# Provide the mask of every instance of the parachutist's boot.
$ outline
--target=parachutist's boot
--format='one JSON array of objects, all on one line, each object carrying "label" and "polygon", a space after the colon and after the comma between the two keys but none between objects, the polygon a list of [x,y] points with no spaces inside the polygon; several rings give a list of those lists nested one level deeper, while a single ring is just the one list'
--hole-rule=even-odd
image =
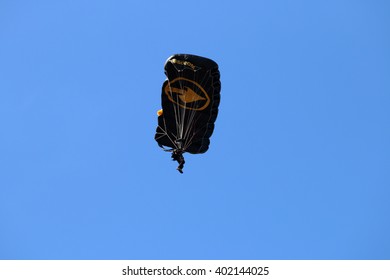
[{"label": "parachutist's boot", "polygon": [[183,173],[183,172],[181,168],[179,167],[177,169],[182,175]]}]

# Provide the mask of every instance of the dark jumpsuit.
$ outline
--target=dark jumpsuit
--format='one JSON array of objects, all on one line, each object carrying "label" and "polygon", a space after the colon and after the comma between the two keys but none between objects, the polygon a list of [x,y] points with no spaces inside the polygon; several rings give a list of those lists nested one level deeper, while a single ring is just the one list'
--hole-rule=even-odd
[{"label": "dark jumpsuit", "polygon": [[171,156],[173,160],[178,162],[179,163],[179,167],[178,165],[177,170],[181,173],[183,173],[182,169],[183,169],[185,162],[184,158],[182,154],[182,151],[179,151],[175,150],[172,152],[172,156]]}]

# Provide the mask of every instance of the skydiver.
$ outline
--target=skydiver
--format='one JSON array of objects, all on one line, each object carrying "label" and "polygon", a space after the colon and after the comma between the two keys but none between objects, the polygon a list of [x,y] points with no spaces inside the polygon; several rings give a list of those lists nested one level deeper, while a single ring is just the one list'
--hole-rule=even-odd
[{"label": "skydiver", "polygon": [[179,164],[177,168],[177,169],[180,173],[184,173],[183,172],[182,168],[183,169],[185,162],[183,155],[183,151],[176,149],[172,152],[172,154],[171,159],[172,157],[173,161],[177,161]]}]

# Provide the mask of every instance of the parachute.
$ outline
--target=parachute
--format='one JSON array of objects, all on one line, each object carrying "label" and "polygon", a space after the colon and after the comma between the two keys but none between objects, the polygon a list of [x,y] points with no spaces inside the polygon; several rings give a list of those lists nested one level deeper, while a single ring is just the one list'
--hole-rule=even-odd
[{"label": "parachute", "polygon": [[210,59],[194,55],[184,54],[176,54],[168,58],[164,67],[167,78],[163,84],[161,97],[162,105],[162,109],[158,111],[158,125],[156,130],[155,139],[160,147],[167,151],[172,152],[172,158],[180,163],[178,169],[182,174],[182,169],[184,162],[183,153],[199,154],[207,151],[210,143],[210,138],[214,130],[214,126],[218,113],[218,108],[220,101],[220,92],[221,88],[220,79],[220,74],[217,63]]}]

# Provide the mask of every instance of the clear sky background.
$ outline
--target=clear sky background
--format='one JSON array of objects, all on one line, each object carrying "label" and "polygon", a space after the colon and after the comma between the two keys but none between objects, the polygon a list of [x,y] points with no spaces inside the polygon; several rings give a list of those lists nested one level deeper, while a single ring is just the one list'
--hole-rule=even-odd
[{"label": "clear sky background", "polygon": [[[193,1],[86,1],[15,1],[1,0],[0,5],[0,259],[390,259],[390,5],[388,1],[359,0]],[[174,53],[188,53],[209,57],[220,65],[222,86],[220,110],[209,151],[202,155],[187,155],[184,174],[178,173],[168,153],[162,151],[154,140],[162,84],[165,78],[163,66],[167,58]]]}]

